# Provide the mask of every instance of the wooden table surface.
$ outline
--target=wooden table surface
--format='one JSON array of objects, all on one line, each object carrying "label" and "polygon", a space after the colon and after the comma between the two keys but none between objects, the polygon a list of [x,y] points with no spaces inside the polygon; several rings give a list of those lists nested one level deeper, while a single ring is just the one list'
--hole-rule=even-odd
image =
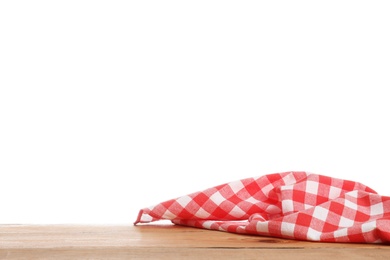
[{"label": "wooden table surface", "polygon": [[50,225],[0,225],[0,259],[135,259],[292,259],[333,259],[337,258],[348,259],[390,259],[390,245],[328,243],[308,242],[278,239],[266,237],[234,234],[217,231],[212,231],[172,225],[104,226]]}]

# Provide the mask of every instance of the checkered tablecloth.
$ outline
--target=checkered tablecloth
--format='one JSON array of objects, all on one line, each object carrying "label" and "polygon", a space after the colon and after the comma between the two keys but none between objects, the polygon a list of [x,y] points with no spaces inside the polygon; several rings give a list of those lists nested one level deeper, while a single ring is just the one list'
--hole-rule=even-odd
[{"label": "checkered tablecloth", "polygon": [[383,243],[390,243],[390,197],[380,195],[370,188],[357,182],[304,172],[286,172],[266,175],[254,178],[249,178],[224,184],[174,199],[140,210],[138,217],[134,224],[150,222],[163,219],[170,220],[175,224],[222,231],[302,240],[332,242]]}]

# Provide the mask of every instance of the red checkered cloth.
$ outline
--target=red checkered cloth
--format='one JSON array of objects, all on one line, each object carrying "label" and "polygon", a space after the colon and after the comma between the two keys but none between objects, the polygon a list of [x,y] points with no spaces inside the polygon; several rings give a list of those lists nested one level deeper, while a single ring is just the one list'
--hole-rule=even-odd
[{"label": "red checkered cloth", "polygon": [[157,205],[141,210],[135,223],[146,223],[163,219],[170,220],[175,224],[229,232],[302,240],[330,242],[383,243],[390,243],[390,197],[378,195],[375,191],[361,183],[303,172],[286,172],[267,175],[255,178],[249,178],[221,185],[163,202]]}]

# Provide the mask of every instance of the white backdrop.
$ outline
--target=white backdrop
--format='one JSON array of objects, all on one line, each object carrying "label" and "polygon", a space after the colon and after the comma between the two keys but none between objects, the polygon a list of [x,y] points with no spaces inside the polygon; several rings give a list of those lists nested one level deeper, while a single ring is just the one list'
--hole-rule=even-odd
[{"label": "white backdrop", "polygon": [[300,170],[363,182],[383,195],[390,195],[386,178],[389,173],[390,128],[388,123],[390,107],[388,90],[390,85],[390,5],[387,1],[89,1],[0,1],[0,223],[54,223],[129,224],[134,221],[139,209],[182,195],[234,180],[276,172]]}]

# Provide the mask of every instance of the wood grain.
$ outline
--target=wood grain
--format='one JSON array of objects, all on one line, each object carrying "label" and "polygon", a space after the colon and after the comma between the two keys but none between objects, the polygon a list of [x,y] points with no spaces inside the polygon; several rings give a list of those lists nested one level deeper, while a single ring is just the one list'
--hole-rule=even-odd
[{"label": "wood grain", "polygon": [[390,259],[390,246],[386,245],[332,243],[321,243],[279,239],[266,237],[242,235],[171,225],[109,226],[47,225],[0,225],[0,259],[7,259],[154,259],[224,259],[228,258],[243,259],[311,259],[331,259],[337,257],[341,257],[345,259]]}]

